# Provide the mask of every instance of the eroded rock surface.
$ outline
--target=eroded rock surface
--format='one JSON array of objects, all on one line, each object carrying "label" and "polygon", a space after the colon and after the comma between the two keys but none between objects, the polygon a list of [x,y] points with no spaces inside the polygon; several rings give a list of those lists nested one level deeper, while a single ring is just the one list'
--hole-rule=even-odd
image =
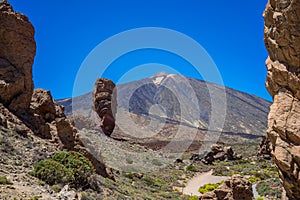
[{"label": "eroded rock surface", "polygon": [[267,77],[266,86],[274,101],[269,114],[268,121],[268,128],[267,132],[271,143],[272,156],[279,170],[280,177],[287,194],[290,199],[300,199],[300,120],[300,59],[300,0],[269,0],[264,13],[265,23],[265,42],[269,55],[266,64],[268,72]]},{"label": "eroded rock surface", "polygon": [[33,128],[39,136],[47,138],[59,144],[61,149],[77,151],[81,153],[90,160],[95,168],[97,173],[105,177],[114,178],[111,172],[99,158],[101,158],[101,155],[97,155],[93,152],[91,152],[84,146],[79,137],[77,129],[73,126],[71,122],[65,116],[63,107],[56,104],[53,99],[50,91],[41,89],[36,89],[33,94],[32,99],[31,106],[30,106],[33,117],[31,117],[29,121]]},{"label": "eroded rock surface", "polygon": [[34,38],[34,28],[25,15],[15,12],[9,3],[5,1],[0,3],[0,102],[10,110],[17,114],[24,112],[29,107],[33,90],[32,71],[32,66],[36,51],[36,44]]},{"label": "eroded rock surface", "polygon": [[116,92],[114,92],[115,86],[115,84],[110,80],[103,78],[98,78],[95,83],[95,85],[93,93],[93,98],[94,108],[99,117],[101,118],[100,125],[104,133],[109,136],[111,135],[113,131],[115,126],[116,100]]},{"label": "eroded rock surface", "polygon": [[234,175],[229,179],[227,180],[221,185],[216,189],[211,192],[206,193],[199,198],[201,200],[243,200],[252,200],[253,198],[252,185],[248,180],[244,178],[239,175]]},{"label": "eroded rock surface", "polygon": [[32,70],[32,66],[36,50],[36,44],[34,38],[34,28],[25,15],[15,12],[10,4],[6,1],[0,1],[0,126],[16,132],[21,135],[38,136],[41,138],[46,139],[45,142],[57,147],[57,150],[72,150],[80,152],[92,161],[97,173],[103,176],[112,178],[112,174],[109,168],[99,159],[101,156],[89,151],[83,144],[80,139],[77,131],[66,117],[62,106],[58,106],[54,101],[49,90],[37,89],[33,92]]},{"label": "eroded rock surface", "polygon": [[258,150],[257,155],[259,157],[261,157],[265,159],[269,159],[267,160],[271,159],[271,155],[270,142],[268,138],[269,137],[265,137],[265,136],[263,137]]}]

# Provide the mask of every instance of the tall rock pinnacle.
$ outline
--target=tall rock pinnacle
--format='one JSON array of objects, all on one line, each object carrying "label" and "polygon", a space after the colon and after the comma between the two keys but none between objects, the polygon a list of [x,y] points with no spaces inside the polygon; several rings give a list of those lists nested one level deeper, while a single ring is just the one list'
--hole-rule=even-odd
[{"label": "tall rock pinnacle", "polygon": [[279,174],[289,199],[300,199],[300,110],[300,0],[269,0],[264,13],[265,23],[265,42],[269,55],[266,64],[268,72],[267,77],[266,86],[274,101],[269,114],[268,121],[268,128],[267,132],[271,143],[272,157],[279,170]]},{"label": "tall rock pinnacle", "polygon": [[99,117],[101,118],[100,125],[104,133],[109,136],[111,135],[114,129],[115,125],[115,119],[116,97],[114,93],[115,85],[112,81],[102,78],[100,78],[96,80],[94,89],[93,94],[93,96],[94,108]]},{"label": "tall rock pinnacle", "polygon": [[34,38],[34,28],[25,15],[15,12],[10,4],[6,1],[0,1],[0,103],[2,103],[12,111],[17,114],[21,114],[25,110],[29,108],[32,94],[33,92],[32,67],[36,51],[36,44]]}]

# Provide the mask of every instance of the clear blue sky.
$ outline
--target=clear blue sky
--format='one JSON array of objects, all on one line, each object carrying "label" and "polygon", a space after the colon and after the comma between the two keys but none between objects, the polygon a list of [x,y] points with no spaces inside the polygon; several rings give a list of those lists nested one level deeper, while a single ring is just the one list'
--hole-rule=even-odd
[{"label": "clear blue sky", "polygon": [[[265,60],[267,56],[263,40],[263,19],[262,14],[266,4],[267,0],[240,1],[236,0],[227,1],[223,0],[214,1],[194,0],[153,0],[149,1],[133,0],[87,0],[83,1],[75,0],[33,0],[29,1],[17,0],[9,0],[14,9],[27,15],[34,26],[36,31],[37,52],[33,68],[33,77],[35,86],[51,90],[55,100],[72,96],[73,85],[77,72],[85,58],[100,42],[120,32],[139,27],[160,27],[172,29],[188,35],[202,45],[210,55],[216,64],[222,76],[225,86],[246,92],[270,100],[271,99],[264,86],[266,75]],[[145,51],[132,53],[117,60],[111,68],[105,73],[106,77],[116,81],[120,78],[121,74],[138,64],[159,63],[171,66],[173,65],[182,66],[180,73],[188,76],[193,77],[193,70],[188,67],[185,62],[165,52],[149,50]],[[161,70],[156,67],[131,78],[139,79]]]}]

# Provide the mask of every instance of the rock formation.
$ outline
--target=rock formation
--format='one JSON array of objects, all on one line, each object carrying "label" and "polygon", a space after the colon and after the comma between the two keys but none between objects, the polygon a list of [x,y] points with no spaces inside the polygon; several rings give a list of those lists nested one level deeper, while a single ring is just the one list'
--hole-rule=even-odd
[{"label": "rock formation", "polygon": [[262,157],[262,158],[270,160],[271,159],[271,155],[270,142],[268,138],[264,136],[265,137],[263,137],[258,150],[257,155],[258,157]]},{"label": "rock formation", "polygon": [[101,156],[94,157],[95,153],[89,151],[80,140],[77,130],[72,125],[66,117],[64,113],[64,107],[56,105],[49,90],[37,89],[33,92],[32,67],[36,48],[34,38],[34,28],[25,15],[15,12],[11,6],[7,1],[0,1],[0,92],[0,126],[13,130],[22,135],[33,134],[50,141],[55,144],[59,150],[73,150],[81,153],[91,161],[95,168],[97,173],[105,177],[113,178],[110,169],[105,166],[101,159],[97,159]]},{"label": "rock formation", "polygon": [[32,71],[32,66],[36,51],[36,44],[34,38],[34,28],[25,15],[15,12],[7,1],[0,2],[0,78],[0,102],[10,110],[18,114],[24,112],[29,107],[33,90]]},{"label": "rock formation", "polygon": [[299,121],[300,117],[300,44],[300,0],[269,0],[264,13],[265,23],[265,44],[270,56],[266,60],[267,71],[268,70],[266,86],[274,101],[269,114],[268,121],[268,128],[267,132],[271,143],[272,157],[279,170],[279,174],[288,197],[291,199],[300,199],[300,125]]},{"label": "rock formation", "polygon": [[30,123],[39,136],[46,137],[50,139],[59,144],[61,149],[77,151],[81,153],[90,160],[95,168],[97,173],[105,177],[114,178],[109,168],[108,169],[103,162],[98,159],[102,157],[98,154],[96,158],[94,153],[89,151],[83,144],[80,140],[77,130],[66,117],[63,111],[63,107],[57,105],[54,101],[50,92],[46,90],[40,89],[36,89],[33,94],[30,108],[32,113],[34,117],[30,118]]},{"label": "rock formation", "polygon": [[248,200],[252,200],[253,198],[252,185],[248,180],[244,178],[239,175],[234,175],[229,179],[227,180],[221,185],[216,189],[210,192],[206,193],[199,198],[201,200]]},{"label": "rock formation", "polygon": [[211,147],[211,151],[209,152],[202,158],[202,156],[198,154],[193,154],[190,159],[191,160],[196,161],[200,161],[200,160],[205,164],[211,165],[212,163],[216,161],[222,161],[227,160],[225,161],[232,160],[238,160],[242,158],[242,156],[234,152],[231,146],[227,146],[223,147],[223,146],[219,144],[215,144]]},{"label": "rock formation", "polygon": [[93,93],[93,98],[94,108],[99,117],[101,118],[100,125],[104,133],[109,136],[111,135],[114,129],[115,125],[116,102],[116,96],[114,91],[115,87],[115,84],[111,81],[107,79],[103,78],[98,78],[95,83],[95,85]]}]

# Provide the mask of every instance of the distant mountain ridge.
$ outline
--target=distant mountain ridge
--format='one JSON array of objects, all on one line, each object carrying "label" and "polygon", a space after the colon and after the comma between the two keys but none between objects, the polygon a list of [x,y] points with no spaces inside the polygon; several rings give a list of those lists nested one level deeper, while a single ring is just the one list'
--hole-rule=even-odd
[{"label": "distant mountain ridge", "polygon": [[[126,110],[137,115],[146,117],[150,115],[162,120],[173,120],[196,128],[207,129],[211,114],[211,101],[208,87],[216,93],[214,96],[217,102],[225,101],[225,99],[219,99],[217,94],[222,92],[222,86],[204,81],[186,77],[180,75],[160,73],[152,77],[119,85],[117,87],[117,94],[118,108]],[[270,102],[261,98],[249,94],[225,87],[226,95],[226,115],[225,122],[223,127],[217,127],[217,131],[232,133],[260,135],[265,135],[265,131],[267,124],[267,117],[269,110]],[[87,116],[92,116],[92,98],[91,93],[89,93],[73,98],[76,103],[75,111]],[[199,119],[196,124],[190,119],[195,118],[193,111],[193,105],[189,105],[191,102],[191,95],[186,93],[187,89],[185,84],[182,84],[182,78],[188,81],[194,92],[197,100],[192,101],[198,103],[199,109]],[[70,116],[72,112],[72,98],[57,100],[57,103],[65,106],[65,113]],[[171,90],[174,90],[164,86],[163,82],[168,82],[167,86],[175,88],[181,99],[179,103],[177,98],[178,94],[174,94]],[[165,112],[156,112],[152,109],[154,105],[158,105],[158,109]],[[187,113],[184,119],[180,118],[180,113]],[[184,110],[188,108],[192,110]]]}]

